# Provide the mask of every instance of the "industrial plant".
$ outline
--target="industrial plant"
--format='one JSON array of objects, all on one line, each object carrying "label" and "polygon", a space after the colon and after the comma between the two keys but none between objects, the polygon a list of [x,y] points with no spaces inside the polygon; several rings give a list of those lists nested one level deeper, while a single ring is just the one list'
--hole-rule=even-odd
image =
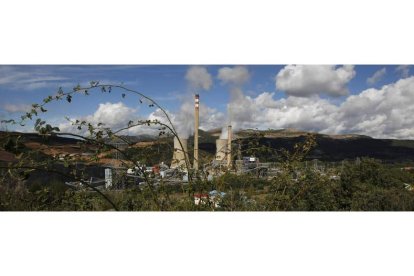
[{"label": "industrial plant", "polygon": [[[188,138],[175,133],[173,137],[173,149],[171,159],[162,161],[160,164],[144,164],[138,163],[132,167],[126,168],[123,166],[107,166],[105,169],[105,179],[90,180],[90,185],[103,186],[108,189],[121,188],[125,186],[123,182],[131,182],[139,186],[145,186],[150,180],[153,185],[164,184],[187,184],[190,179],[203,179],[210,181],[226,173],[241,175],[245,174],[265,179],[270,179],[278,174],[280,171],[276,164],[260,162],[259,158],[255,156],[243,156],[239,149],[235,154],[233,142],[234,137],[232,125],[223,126],[221,135],[215,139],[215,153],[213,158],[207,160],[200,158],[199,144],[200,106],[200,97],[197,93],[194,97],[194,131],[193,142]],[[193,149],[193,155],[189,151],[191,144]],[[119,153],[116,153],[116,158],[119,159]],[[74,185],[74,183],[67,182],[68,185]],[[121,180],[121,185],[115,185]]]}]

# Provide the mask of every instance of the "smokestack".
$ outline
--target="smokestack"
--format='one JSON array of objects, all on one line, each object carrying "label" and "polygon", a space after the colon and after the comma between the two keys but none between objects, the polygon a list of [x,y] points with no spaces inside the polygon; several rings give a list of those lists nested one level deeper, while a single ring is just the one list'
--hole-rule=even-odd
[{"label": "smokestack", "polygon": [[197,93],[195,96],[195,119],[194,138],[194,160],[193,167],[195,171],[198,171],[199,160],[198,149],[198,140],[199,118],[199,96]]},{"label": "smokestack", "polygon": [[[181,167],[182,166],[186,168],[184,169],[187,169],[186,164],[186,157],[188,161],[188,150],[187,145],[189,140],[181,137],[178,140],[177,137],[174,137],[174,146],[173,159],[171,164],[171,168]],[[181,146],[179,141],[181,141],[182,147]]]},{"label": "smokestack", "polygon": [[221,161],[225,160],[227,152],[227,146],[228,140],[226,139],[217,139],[216,142],[216,155],[215,159],[219,161]]},{"label": "smokestack", "polygon": [[232,132],[232,127],[230,124],[228,127],[228,131],[227,148],[227,168],[230,169],[231,167],[232,150],[231,148]]}]

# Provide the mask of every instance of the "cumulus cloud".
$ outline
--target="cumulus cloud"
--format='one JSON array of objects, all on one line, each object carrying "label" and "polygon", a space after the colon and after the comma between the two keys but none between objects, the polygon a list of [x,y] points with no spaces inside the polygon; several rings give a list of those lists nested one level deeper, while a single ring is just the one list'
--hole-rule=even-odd
[{"label": "cumulus cloud", "polygon": [[197,89],[209,90],[211,87],[213,83],[212,78],[210,74],[204,66],[191,66],[188,70],[185,77],[189,84],[192,88]]},{"label": "cumulus cloud", "polygon": [[[377,138],[414,139],[414,86],[414,77],[409,77],[387,85],[377,89],[373,88],[367,89],[358,94],[349,96],[340,104],[335,104],[329,99],[324,99],[317,95],[305,97],[290,96],[280,99],[276,98],[275,93],[264,92],[255,97],[245,95],[240,87],[231,87],[230,92],[231,100],[228,105],[228,109],[231,113],[231,121],[234,128],[239,129],[253,128],[266,129],[294,128],[330,134],[343,134],[352,133],[368,135]],[[84,118],[94,123],[103,122],[109,127],[116,128],[125,126],[129,120],[134,120],[139,118],[135,110],[126,106],[122,103],[102,103],[94,113]],[[187,136],[192,134],[194,129],[194,107],[192,102],[184,103],[177,112],[168,112],[180,136]],[[204,130],[227,126],[226,115],[201,103],[200,108],[200,128]],[[151,134],[156,134],[156,128],[136,128],[127,133],[133,135],[146,133]],[[156,110],[146,117],[152,120],[156,119],[166,123],[165,117],[160,110]],[[60,129],[66,130],[70,127],[66,124]]]},{"label": "cumulus cloud", "polygon": [[[128,126],[127,125],[130,120],[137,120],[138,118],[137,114],[135,109],[128,107],[122,102],[114,103],[107,102],[107,103],[100,103],[97,109],[92,115],[90,115],[78,118],[73,118],[70,120],[84,120],[96,126],[99,123],[103,123],[105,127],[108,127],[115,130]],[[60,123],[59,127],[62,132],[79,132],[76,127],[72,126],[70,122]]]},{"label": "cumulus cloud", "polygon": [[351,79],[355,76],[354,66],[350,65],[339,66],[327,65],[288,65],[281,69],[276,76],[276,88],[285,92],[286,94],[291,96],[306,97],[313,95],[322,94],[333,96],[341,96],[349,94],[346,86]]},{"label": "cumulus cloud", "polygon": [[371,85],[375,84],[376,83],[381,80],[386,73],[386,69],[385,67],[375,72],[371,77],[367,78],[367,83]]},{"label": "cumulus cloud", "polygon": [[410,65],[400,65],[396,67],[395,71],[401,74],[402,77],[405,78],[409,76]]},{"label": "cumulus cloud", "polygon": [[32,107],[28,104],[4,104],[3,107],[4,110],[10,113],[21,113],[30,111]]},{"label": "cumulus cloud", "polygon": [[410,77],[385,86],[380,89],[369,88],[357,95],[350,96],[342,103],[338,105],[334,104],[327,99],[323,99],[318,96],[304,97],[289,96],[281,99],[275,99],[275,94],[267,92],[262,93],[256,97],[250,97],[239,93],[239,100],[229,104],[233,114],[232,121],[237,128],[255,128],[264,129],[293,128],[330,134],[338,134],[353,133],[367,135],[378,138],[414,139],[414,115],[414,77]]},{"label": "cumulus cloud", "polygon": [[250,78],[250,74],[248,70],[245,66],[236,66],[232,68],[230,67],[224,67],[219,69],[217,78],[222,81],[223,84],[229,84],[231,85],[240,86],[247,82]]},{"label": "cumulus cloud", "polygon": [[411,115],[414,111],[414,107],[412,103],[414,102],[414,77],[402,79],[394,83],[384,86],[380,89],[368,89],[357,95],[349,97],[340,107],[337,121],[341,123],[344,129],[351,132],[362,133],[377,137],[400,138],[414,138],[412,135],[414,127],[414,119]]},{"label": "cumulus cloud", "polygon": [[236,102],[231,103],[229,107],[232,111],[232,123],[235,129],[255,128],[264,129],[294,128],[318,131],[326,128],[333,123],[329,116],[332,112],[336,110],[335,106],[327,101],[318,97],[307,98],[291,96],[277,100],[274,99],[275,93],[264,92],[256,97],[244,96]]},{"label": "cumulus cloud", "polygon": [[136,110],[128,107],[123,104],[125,103],[120,102],[116,103],[112,103],[108,102],[109,103],[101,103],[98,108],[94,114],[86,117],[86,120],[93,123],[97,123],[101,122],[105,124],[105,126],[113,128],[120,128],[126,125],[127,122],[133,118],[136,118],[136,113],[135,115]]}]

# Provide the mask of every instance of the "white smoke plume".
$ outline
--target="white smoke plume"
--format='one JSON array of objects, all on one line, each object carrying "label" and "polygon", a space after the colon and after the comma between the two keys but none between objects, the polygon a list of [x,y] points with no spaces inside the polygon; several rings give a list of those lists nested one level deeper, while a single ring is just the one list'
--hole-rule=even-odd
[{"label": "white smoke plume", "polygon": [[234,130],[238,129],[242,122],[249,119],[251,115],[249,111],[245,109],[246,102],[245,101],[245,96],[241,88],[250,78],[250,74],[246,66],[234,66],[233,68],[229,67],[224,67],[219,69],[217,78],[221,80],[223,84],[229,84],[230,101],[227,106],[227,110],[228,116],[226,125],[222,127],[222,131],[219,139],[226,139],[228,136],[228,131],[227,126],[231,123],[233,131]]},{"label": "white smoke plume", "polygon": [[223,84],[229,84],[238,87],[242,86],[245,83],[250,79],[250,74],[248,70],[245,66],[234,66],[233,68],[229,67],[224,67],[219,69],[217,78],[222,81]]},{"label": "white smoke plume", "polygon": [[[176,114],[171,114],[172,120],[177,132],[180,137],[187,138],[194,133],[194,93],[187,93],[187,96],[185,96],[180,108]],[[198,90],[201,89],[207,91],[212,87],[213,83],[212,78],[206,67],[202,66],[190,66],[186,73],[185,78],[190,88]],[[216,123],[216,120],[220,119],[221,113],[219,113],[214,109],[209,108],[202,104],[199,105],[200,122],[200,128],[204,128]],[[202,95],[200,98],[202,102]]]},{"label": "white smoke plume", "polygon": [[[179,111],[175,113],[167,112],[176,130],[179,137],[187,138],[194,133],[194,107],[193,103],[184,102],[181,106]],[[200,129],[205,130],[209,130],[215,128],[223,122],[225,118],[225,115],[213,108],[207,106],[201,103],[200,106]],[[150,120],[158,120],[166,124],[168,124],[167,120],[164,113],[158,109],[151,113],[149,117]]]},{"label": "white smoke plume", "polygon": [[220,136],[220,139],[227,139],[228,137],[228,130],[227,126],[224,126],[222,129]]},{"label": "white smoke plume", "polygon": [[188,70],[186,74],[185,78],[190,86],[192,88],[197,90],[201,89],[206,90],[206,91],[210,89],[213,84],[212,78],[210,74],[208,72],[206,67],[202,66],[191,66]]},{"label": "white smoke plume", "polygon": [[194,105],[193,101],[186,101],[184,102],[183,102],[178,112],[174,117],[173,115],[173,125],[174,123],[176,129],[179,136],[187,139],[194,131]]}]

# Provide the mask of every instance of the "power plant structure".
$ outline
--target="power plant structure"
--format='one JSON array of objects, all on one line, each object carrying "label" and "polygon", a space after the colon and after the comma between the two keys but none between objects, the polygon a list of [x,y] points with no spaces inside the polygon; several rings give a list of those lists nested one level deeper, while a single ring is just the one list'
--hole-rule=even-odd
[{"label": "power plant structure", "polygon": [[[232,138],[232,126],[228,124],[227,131],[227,139],[216,139],[216,155],[214,160],[229,169],[232,167],[232,156],[231,152]],[[183,168],[187,169],[187,165],[189,165],[188,148],[188,139],[181,137],[178,140],[175,136],[174,141],[174,148],[173,159],[171,164],[171,168]],[[194,99],[194,152],[193,167],[192,167],[195,172],[199,170],[199,109],[200,101],[199,94],[195,94]],[[181,141],[182,149],[179,141]]]},{"label": "power plant structure", "polygon": [[232,166],[232,127],[230,124],[227,128],[227,139],[217,139],[216,142],[216,152],[215,161],[227,166],[229,170]]},{"label": "power plant structure", "polygon": [[228,149],[228,139],[217,139],[216,142],[216,151],[215,160],[223,162],[225,160],[226,160]]},{"label": "power plant structure", "polygon": [[[200,103],[199,94],[194,94],[194,156],[192,169],[188,151],[188,138],[178,136],[174,136],[172,161],[170,167],[162,162],[153,166],[148,167],[139,163],[135,166],[126,170],[127,181],[122,180],[121,185],[134,183],[140,185],[148,184],[148,176],[157,184],[181,184],[190,183],[194,179],[201,179],[203,176],[208,182],[225,173],[230,173],[240,175],[255,175],[258,177],[273,177],[281,171],[273,164],[260,162],[258,157],[250,156],[241,156],[241,150],[243,135],[235,135],[238,142],[237,159],[233,161],[232,148],[233,132],[231,123],[222,129],[221,137],[225,139],[216,139],[216,153],[214,159],[204,164],[201,164],[199,157],[199,113]],[[97,181],[90,180],[90,185],[99,185],[104,186],[108,189],[115,187],[120,187],[119,181],[114,181],[112,176],[117,174],[114,168],[105,168],[105,179]],[[211,138],[219,135],[215,132],[206,137],[203,142],[209,145],[204,149],[211,153],[210,149]],[[323,171],[318,168],[316,161],[314,161],[316,165],[314,170]],[[200,165],[202,165],[202,173],[198,172]],[[123,180],[125,175],[119,174]],[[70,181],[67,185],[75,185]]]},{"label": "power plant structure", "polygon": [[171,165],[171,168],[183,167],[183,168],[187,169],[186,163],[189,159],[188,158],[188,139],[182,138],[177,139],[177,137],[174,137],[174,146],[173,157]]},{"label": "power plant structure", "polygon": [[195,119],[194,138],[194,156],[193,169],[196,171],[198,171],[199,166],[199,162],[198,141],[199,135],[198,131],[199,127],[199,96],[197,93],[195,96]]}]

